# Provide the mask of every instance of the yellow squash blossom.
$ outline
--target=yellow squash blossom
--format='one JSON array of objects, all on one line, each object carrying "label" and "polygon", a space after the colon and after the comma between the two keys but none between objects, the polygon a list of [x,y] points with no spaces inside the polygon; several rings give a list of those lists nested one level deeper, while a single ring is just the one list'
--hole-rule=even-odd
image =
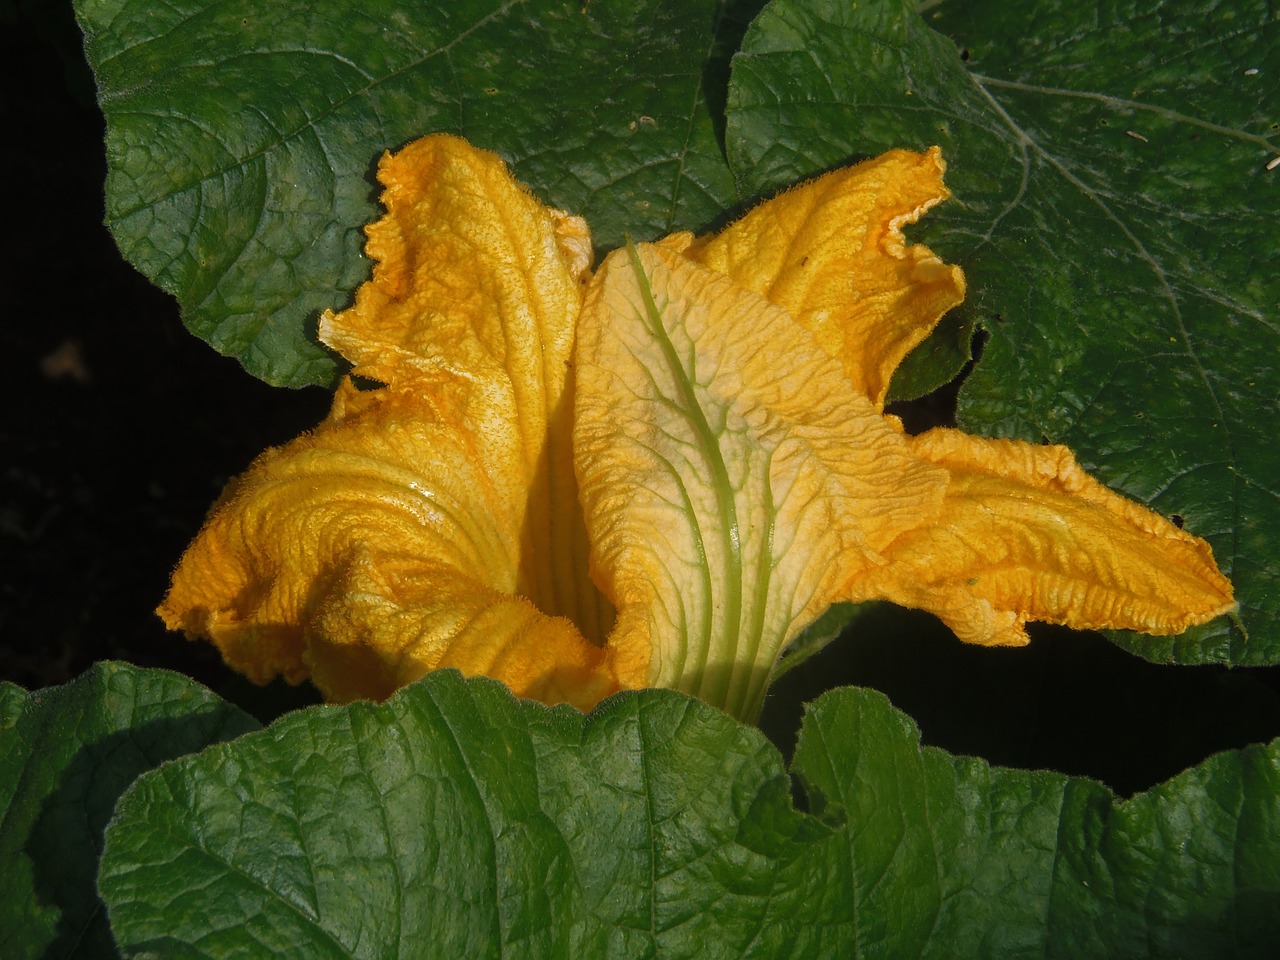
[{"label": "yellow squash blossom", "polygon": [[618,689],[674,686],[751,719],[783,647],[834,602],[881,598],[935,612],[966,642],[1024,644],[1027,619],[1170,634],[1233,609],[1232,592],[1205,543],[1088,477],[1065,448],[979,438],[946,428],[911,437],[882,407],[893,369],[964,294],[963,274],[920,245],[907,245],[901,230],[946,196],[940,153],[898,151],[821,177],[767,202],[712,238],[680,234],[614,251],[592,275],[590,235],[583,220],[545,207],[514,181],[500,159],[449,136],[426,137],[381,161],[386,215],[366,230],[375,273],[347,311],[322,317],[319,336],[375,388],[340,385],[329,417],[314,431],[261,457],[229,487],[180,563],[160,612],[170,627],[213,640],[229,664],[255,680],[310,678],[331,701],[382,696],[438,667],[498,677],[520,695],[587,708]]}]

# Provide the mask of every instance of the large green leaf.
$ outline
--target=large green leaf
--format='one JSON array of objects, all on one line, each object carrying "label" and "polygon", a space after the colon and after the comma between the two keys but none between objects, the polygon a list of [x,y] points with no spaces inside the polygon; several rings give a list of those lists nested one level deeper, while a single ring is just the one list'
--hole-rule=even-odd
[{"label": "large green leaf", "polygon": [[916,235],[967,270],[971,295],[963,310],[989,332],[984,354],[961,394],[959,419],[973,431],[1066,443],[1105,481],[1209,539],[1241,602],[1240,624],[1223,619],[1173,640],[1119,636],[1119,642],[1150,658],[1259,664],[1280,661],[1280,493],[1269,434],[1280,413],[1280,290],[1279,171],[1267,168],[1280,149],[1280,87],[1275,82],[1280,24],[1266,0],[1205,6],[1186,0],[1148,0],[1122,8],[988,2],[932,4],[928,20],[957,42],[930,29],[909,0],[774,2],[755,20],[733,65],[725,144],[743,194],[772,190],[821,169],[893,146],[942,145],[955,198],[931,213]]},{"label": "large green leaf", "polygon": [[617,246],[628,231],[638,239],[705,224],[737,201],[706,104],[705,81],[723,77],[727,43],[741,30],[741,2],[580,3],[576,0],[470,0],[445,4],[294,0],[264,4],[243,0],[76,0],[107,123],[107,220],[125,257],[180,301],[189,328],[265,380],[287,385],[330,381],[336,361],[313,340],[314,322],[321,309],[343,307],[368,271],[360,228],[378,215],[372,169],[381,153],[427,133],[450,130],[501,154],[545,201],[588,217],[600,247]]},{"label": "large green leaf", "polygon": [[1220,755],[1148,793],[1120,803],[1095,782],[995,768],[919,746],[915,726],[877,693],[845,688],[824,696],[808,714],[793,767],[810,794],[814,816],[794,810],[781,759],[759,734],[695,700],[667,690],[616,696],[589,716],[515,700],[498,684],[444,671],[404,690],[386,704],[307,709],[254,734],[143,776],[122,799],[108,834],[99,882],[124,953],[189,957],[564,956],[670,957],[983,956],[1265,956],[1280,932],[1280,743]]},{"label": "large green leaf", "polygon": [[13,684],[0,684],[0,957],[46,956],[100,958],[116,954],[96,886],[96,869],[104,830],[118,798],[135,777],[161,763],[257,728],[255,721],[188,678],[162,671],[141,671],[123,664],[101,663],[73,682],[29,694]]},{"label": "large green leaf", "polygon": [[[770,899],[779,853],[825,832],[775,802],[788,791],[779,758],[760,735],[698,701],[668,691],[616,697],[591,716],[519,702],[497,683],[442,671],[403,691],[386,704],[307,709],[280,720],[264,734],[207,751],[196,761],[139,782],[119,806],[99,880],[124,952],[217,957],[547,956],[738,956],[753,948],[765,956],[787,956],[784,931],[760,928],[761,902]],[[775,894],[784,916],[799,906],[783,890]],[[768,818],[752,815],[762,803]]]},{"label": "large green leaf", "polygon": [[1097,782],[1044,772],[1013,771],[919,746],[916,726],[877,693],[844,687],[822,698],[806,721],[793,766],[820,807],[842,814],[846,826],[832,838],[839,872],[831,880],[853,893],[848,909],[862,955],[893,957],[1264,957],[1273,948],[1280,922],[1280,742],[1219,755],[1144,794],[1119,802]]}]

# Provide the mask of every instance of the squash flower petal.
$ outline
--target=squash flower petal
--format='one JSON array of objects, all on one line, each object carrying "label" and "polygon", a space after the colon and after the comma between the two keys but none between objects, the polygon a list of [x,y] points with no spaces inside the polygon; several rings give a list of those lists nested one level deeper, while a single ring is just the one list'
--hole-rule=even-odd
[{"label": "squash flower petal", "polygon": [[614,690],[662,684],[696,694],[746,719],[756,715],[779,654],[830,602],[881,598],[935,612],[967,642],[1023,643],[1028,619],[1166,633],[1207,620],[1235,606],[1207,544],[1092,480],[1065,449],[974,437],[949,429],[909,438],[882,406],[894,368],[964,294],[964,275],[901,232],[946,195],[940,152],[897,152],[812,180],[760,206],[713,237],[682,234],[613,252],[592,276],[590,238],[581,219],[544,207],[517,183],[499,159],[450,136],[429,136],[382,160],[385,216],[366,230],[376,267],[350,310],[322,317],[319,334],[379,388],[339,387],[331,414],[315,431],[264,455],[230,486],[180,563],[160,613],[171,627],[214,640],[229,663],[255,680],[311,678],[331,700],[384,696],[429,670],[449,666],[502,679],[518,694],[588,708]]},{"label": "squash flower petal", "polygon": [[382,160],[387,215],[368,229],[370,253],[380,261],[350,310],[321,318],[321,338],[353,362],[354,372],[385,384],[364,392],[344,382],[328,419],[314,432],[266,454],[230,486],[175,571],[172,588],[159,612],[170,627],[213,640],[229,664],[261,683],[278,674],[295,683],[310,676],[330,700],[381,697],[431,669],[451,665],[496,676],[524,695],[588,706],[615,688],[599,645],[612,621],[612,610],[586,575],[587,547],[570,454],[570,361],[591,249],[584,222],[544,207],[513,180],[500,160],[455,138],[433,136]]},{"label": "squash flower petal", "polygon": [[[883,554],[887,562],[868,576],[853,562],[839,600],[885,599],[936,613],[966,641],[983,644],[1022,644],[1027,620],[1069,624],[1081,629],[1125,629],[1154,634],[1175,633],[1236,609],[1231,586],[1214,563],[1209,545],[1149,510],[1106,489],[1078,466],[1067,448],[977,437],[941,428],[907,440],[914,455],[948,473],[941,511],[905,528]],[[945,165],[936,147],[922,154],[898,150],[807,182],[754,209],[714,237],[677,239],[674,246],[790,311],[828,353],[842,361],[848,381],[881,409],[893,370],[910,349],[923,340],[944,312],[963,298],[966,283],[959,269],[945,264],[923,245],[908,245],[900,231],[949,195],[941,180]]]},{"label": "squash flower petal", "polygon": [[883,403],[892,373],[909,352],[926,338],[943,314],[963,300],[965,288],[961,269],[944,263],[924,245],[908,245],[901,231],[950,195],[941,180],[946,167],[938,147],[921,154],[898,149],[854,166],[838,169],[792,189],[755,208],[716,235],[690,244],[687,254],[791,313],[831,356],[841,359],[849,384],[879,407]]},{"label": "squash flower petal", "polygon": [[618,623],[609,643],[624,684],[677,687],[746,717],[758,713],[772,668],[786,642],[831,605],[851,571],[867,576],[887,562],[882,553],[902,530],[939,511],[947,474],[913,454],[903,434],[863,396],[849,389],[840,366],[790,314],[727,278],[668,249],[643,244],[610,254],[593,283],[579,331],[575,448],[596,576],[618,609]]},{"label": "squash flower petal", "polygon": [[907,245],[900,230],[945,195],[937,149],[919,155],[900,151],[818,178],[769,201],[710,239],[681,234],[609,256],[592,284],[579,331],[575,448],[597,580],[618,609],[618,627],[609,641],[622,682],[674,686],[754,717],[773,667],[787,644],[833,601],[883,599],[932,611],[969,643],[1025,644],[1028,619],[1166,634],[1232,610],[1231,586],[1214,565],[1208,545],[1088,477],[1065,448],[972,437],[953,429],[908,438],[882,407],[892,369],[964,294],[964,276],[921,245]]},{"label": "squash flower petal", "polygon": [[544,206],[513,179],[500,158],[453,137],[436,136],[421,139],[384,158],[379,171],[387,214],[368,228],[368,254],[378,262],[372,280],[358,288],[355,306],[341,314],[325,313],[320,322],[320,338],[354,363],[353,373],[386,383],[393,392],[411,383],[433,409],[466,433],[505,507],[511,527],[519,536],[517,589],[549,613],[572,616],[597,644],[604,639],[612,615],[583,574],[588,552],[572,469],[570,381],[575,330],[591,258],[590,234],[584,220]]},{"label": "squash flower petal", "polygon": [[885,553],[891,562],[864,579],[855,576],[846,590],[847,600],[881,597],[934,612],[963,640],[986,645],[1026,644],[1026,620],[1069,624],[1079,629],[1129,629],[1152,634],[1172,634],[1235,609],[1231,586],[1215,565],[1209,546],[1162,517],[1109,490],[1081,469],[1067,447],[974,437],[953,429],[939,428],[910,439],[911,450],[925,461],[946,469],[950,477],[938,519],[905,532]]}]

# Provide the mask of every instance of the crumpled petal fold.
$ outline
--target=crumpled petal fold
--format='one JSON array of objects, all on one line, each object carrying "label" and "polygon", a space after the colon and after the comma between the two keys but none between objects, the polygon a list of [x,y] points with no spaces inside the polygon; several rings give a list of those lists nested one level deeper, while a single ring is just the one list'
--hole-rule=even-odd
[{"label": "crumpled petal fold", "polygon": [[231,485],[179,565],[160,613],[171,627],[211,638],[231,665],[260,683],[280,674],[293,683],[310,676],[331,700],[380,697],[431,669],[451,665],[497,677],[523,695],[588,703],[615,688],[598,645],[609,629],[613,613],[586,575],[587,546],[570,458],[570,360],[591,247],[584,222],[544,207],[513,180],[499,159],[452,137],[432,137],[382,160],[387,214],[369,228],[369,252],[379,262],[350,310],[321,318],[321,337],[354,363],[354,373],[384,384],[368,391],[343,382],[329,417],[316,431],[263,456]]},{"label": "crumpled petal fold", "polygon": [[755,208],[715,236],[690,242],[688,255],[763,296],[795,317],[829,354],[841,360],[850,385],[878,406],[883,404],[891,376],[904,357],[925,338],[945,312],[963,301],[966,283],[960,268],[943,262],[923,244],[908,245],[901,231],[950,195],[941,180],[946,167],[937,146],[923,153],[896,149],[854,166],[838,169],[804,183]]}]

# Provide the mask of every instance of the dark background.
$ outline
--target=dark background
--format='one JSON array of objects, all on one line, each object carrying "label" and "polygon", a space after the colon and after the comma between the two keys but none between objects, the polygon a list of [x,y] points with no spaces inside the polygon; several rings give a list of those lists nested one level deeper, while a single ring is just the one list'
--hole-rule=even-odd
[{"label": "dark background", "polygon": [[[267,446],[285,442],[324,417],[330,394],[320,388],[292,391],[268,387],[185,331],[175,303],[122,260],[103,224],[104,128],[67,0],[23,4],[0,0],[0,267],[5,305],[0,341],[7,364],[0,429],[0,678],[33,689],[65,682],[102,658],[185,672],[264,719],[314,698],[309,688],[255,688],[223,668],[214,648],[167,633],[152,611],[166,590],[168,574],[224,483]],[[846,636],[774,686],[761,726],[789,753],[804,701],[841,682],[877,686],[921,724],[926,742],[1012,766],[1043,767],[1097,777],[1125,794],[1146,788],[1217,751],[1280,736],[1280,671],[1156,666],[1131,657],[1095,635],[1042,627],[1024,650],[987,650],[960,645],[932,616],[884,607],[859,622],[857,637]],[[933,398],[913,413],[946,419],[955,389]]]},{"label": "dark background", "polygon": [[228,677],[215,650],[167,633],[153,611],[166,589],[169,572],[227,478],[243,470],[256,454],[316,424],[327,412],[329,395],[319,388],[297,391],[274,389],[246,374],[236,361],[221,357],[182,327],[176,303],[123,261],[103,223],[104,129],[68,0],[45,0],[20,6],[0,0],[0,178],[3,194],[0,257],[5,308],[0,333],[7,369],[0,426],[0,678],[32,688],[65,682],[99,659],[113,658],[186,672],[224,692]]}]

